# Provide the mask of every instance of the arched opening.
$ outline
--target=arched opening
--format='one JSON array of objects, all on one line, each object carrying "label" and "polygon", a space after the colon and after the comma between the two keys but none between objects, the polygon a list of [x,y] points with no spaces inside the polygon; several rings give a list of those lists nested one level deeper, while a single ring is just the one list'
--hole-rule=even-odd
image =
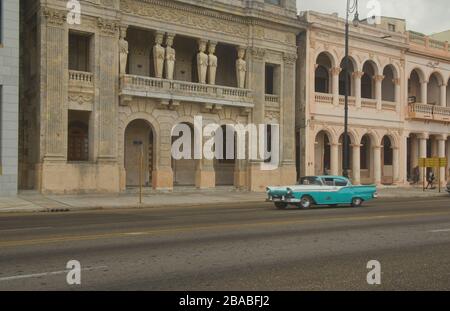
[{"label": "arched opening", "polygon": [[331,86],[330,71],[332,67],[332,61],[330,57],[327,53],[323,52],[318,57],[316,62],[315,77],[315,92],[322,93],[331,93]]},{"label": "arched opening", "polygon": [[316,135],[315,146],[315,175],[329,175],[331,167],[331,157],[330,140],[329,135],[326,131],[321,131]]},{"label": "arched opening", "polygon": [[383,73],[385,77],[383,81],[382,82],[382,100],[384,101],[395,102],[396,96],[396,91],[395,82],[396,76],[394,72],[395,68],[391,65],[389,65],[384,68]]},{"label": "arched opening", "polygon": [[[214,166],[217,186],[230,186],[234,185],[234,174],[236,163],[236,134],[233,127],[225,125],[223,125],[217,130],[221,130],[223,139],[222,144],[222,155],[221,159],[220,156],[214,160]],[[216,144],[220,143],[218,140]]]},{"label": "arched opening", "polygon": [[364,184],[368,184],[372,183],[372,157],[371,152],[372,148],[372,144],[370,136],[367,134],[362,137],[361,141],[360,156],[361,183]]},{"label": "arched opening", "polygon": [[[344,166],[345,166],[344,151],[344,134],[342,134],[339,139],[339,159],[340,167],[339,172],[343,172]],[[347,134],[347,138],[348,144],[347,151],[348,159],[347,168],[350,175],[352,168],[352,163],[353,159],[352,149],[351,144],[352,146],[352,141],[350,135]]]},{"label": "arched opening", "polygon": [[408,92],[409,102],[412,103],[417,103],[421,102],[422,97],[421,90],[421,77],[417,69],[416,69],[411,72],[411,73],[410,77],[408,81]]},{"label": "arched opening", "polygon": [[394,174],[393,167],[394,169],[393,156],[393,144],[391,138],[388,136],[384,136],[382,140],[382,145],[383,149],[382,156],[382,160],[381,162],[383,166],[382,169],[382,183],[385,184],[393,184],[394,182]]},{"label": "arched opening", "polygon": [[442,78],[438,73],[434,73],[430,76],[427,88],[427,103],[431,105],[435,105],[440,106],[440,88],[443,83]]},{"label": "arched opening", "polygon": [[[348,79],[349,83],[348,94],[349,96],[353,96],[354,85],[353,72],[355,71],[354,66],[353,60],[350,58],[348,60]],[[341,62],[340,67],[342,70],[339,75],[339,95],[345,95],[345,80],[346,82],[345,75],[345,57]]]},{"label": "arched opening", "polygon": [[[186,156],[180,159],[176,159],[172,157],[172,166],[174,182],[174,186],[195,186],[196,161],[194,158],[194,129],[192,123],[181,123],[174,127],[174,131],[172,133],[172,143],[181,139],[186,143],[181,145],[178,151],[182,154],[186,154]],[[184,137],[184,135],[189,135],[188,137]],[[184,150],[184,148],[188,148],[188,150]]]},{"label": "arched opening", "polygon": [[361,79],[361,94],[362,98],[371,99],[375,99],[374,77],[376,74],[376,66],[373,62],[369,61],[368,61],[364,64],[363,69],[363,73],[364,73]]},{"label": "arched opening", "polygon": [[130,187],[140,186],[140,175],[144,186],[152,186],[152,177],[156,161],[155,158],[156,153],[155,150],[155,137],[153,129],[147,121],[141,119],[137,119],[129,123],[125,131],[125,155],[124,162],[126,173],[126,185]]}]

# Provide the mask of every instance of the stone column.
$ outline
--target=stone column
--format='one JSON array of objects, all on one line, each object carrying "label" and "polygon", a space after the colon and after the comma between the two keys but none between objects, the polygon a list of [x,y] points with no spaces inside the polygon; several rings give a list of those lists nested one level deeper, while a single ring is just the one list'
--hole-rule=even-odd
[{"label": "stone column", "polygon": [[332,78],[332,87],[333,101],[333,105],[338,106],[339,104],[339,75],[342,70],[340,67],[333,67],[335,68],[331,68],[330,71]]},{"label": "stone column", "polygon": [[[400,137],[400,143],[399,162],[398,161],[399,169],[399,182],[403,185],[407,185],[408,180],[407,175],[408,177],[408,163],[407,158],[408,154],[407,149],[408,151],[408,138],[409,134],[407,134],[403,133]],[[401,159],[406,159],[404,160],[400,160]]]},{"label": "stone column", "polygon": [[361,107],[361,79],[364,74],[364,72],[356,71],[358,72],[353,72],[354,83],[355,93],[355,102],[357,108]]},{"label": "stone column", "polygon": [[[68,30],[66,20],[66,12],[47,8],[43,8],[42,12],[40,29],[41,35],[41,41],[40,45],[42,49],[41,54],[41,89],[45,88],[46,92],[40,92],[40,131],[42,136],[41,147],[40,160],[44,162],[63,161],[67,160],[67,145],[68,115],[67,111],[68,85],[68,68],[67,64],[68,54]],[[45,177],[42,177],[42,187],[44,191],[46,187]],[[42,167],[41,175],[45,176],[45,167]]]},{"label": "stone column", "polygon": [[447,93],[446,95],[447,89],[447,84],[443,83],[445,84],[440,85],[440,104],[442,107],[446,107],[447,101]]},{"label": "stone column", "polygon": [[377,102],[377,109],[380,110],[382,109],[382,81],[383,81],[385,77],[382,75],[376,75],[374,76],[375,86],[375,98]]},{"label": "stone column", "polygon": [[197,68],[199,83],[203,84],[207,84],[206,83],[208,64],[208,55],[205,53],[206,49],[207,43],[205,40],[201,39],[199,40],[198,41],[198,49],[199,51],[197,55]]},{"label": "stone column", "polygon": [[117,158],[117,139],[118,117],[118,76],[117,76],[119,61],[118,57],[119,53],[118,48],[117,41],[119,37],[118,29],[115,21],[102,19],[98,21],[98,27],[100,31],[98,38],[98,64],[97,73],[98,75],[96,87],[98,90],[98,100],[94,106],[95,110],[95,127],[98,133],[96,137],[98,140],[96,144],[98,152],[97,155],[97,161],[111,162]]},{"label": "stone column", "polygon": [[279,149],[281,152],[280,156],[282,169],[282,178],[283,182],[291,183],[295,184],[296,180],[295,151],[296,144],[295,139],[295,87],[296,75],[295,66],[298,54],[284,53],[283,58],[284,65],[283,67],[282,90],[281,110],[280,131],[280,144]]},{"label": "stone column", "polygon": [[237,87],[240,88],[245,88],[246,79],[247,65],[246,60],[245,62],[245,57],[246,51],[245,53],[245,48],[241,47],[238,47],[237,50],[238,58],[236,61]]},{"label": "stone column", "polygon": [[401,90],[400,79],[397,78],[392,80],[394,84],[395,91],[395,95],[396,111],[399,112],[401,108]]},{"label": "stone column", "polygon": [[165,56],[165,50],[162,46],[164,37],[164,33],[157,31],[155,37],[155,45],[153,48],[153,57],[154,63],[155,77],[161,79],[163,76],[163,72]]},{"label": "stone column", "polygon": [[427,93],[428,89],[428,81],[424,80],[426,81],[421,81],[421,103],[423,104],[427,104],[428,102],[428,97]]},{"label": "stone column", "polygon": [[381,152],[382,146],[374,146],[373,149],[373,160],[374,178],[374,182],[376,185],[380,185],[381,183],[382,172],[381,171]]},{"label": "stone column", "polygon": [[215,85],[217,68],[218,64],[218,60],[217,56],[214,55],[217,44],[216,42],[209,41],[208,50],[209,54],[208,55],[208,80],[209,84],[214,85]]},{"label": "stone column", "polygon": [[[249,122],[253,122],[255,124],[263,124],[265,120],[265,83],[264,79],[265,73],[265,66],[264,62],[266,50],[258,47],[251,47],[247,52],[249,74],[247,78],[247,87],[253,91],[254,107]],[[248,160],[248,187],[250,191],[263,191],[262,182],[267,178],[260,169],[261,160]]]},{"label": "stone column", "polygon": [[175,36],[176,35],[168,33],[166,38],[165,59],[165,72],[166,74],[165,78],[169,80],[173,80],[174,74],[174,69],[176,58],[176,52],[174,48],[172,47],[173,45],[173,41]]},{"label": "stone column", "polygon": [[339,144],[337,143],[331,143],[330,146],[330,166],[331,175],[339,175]]},{"label": "stone column", "polygon": [[[428,135],[422,134],[424,135],[419,136],[419,158],[426,158],[427,156],[427,143]],[[423,175],[423,170],[421,167],[420,172],[420,181],[422,182],[423,180],[426,176]]]},{"label": "stone column", "polygon": [[400,161],[399,163],[400,155],[399,157],[400,152],[400,148],[398,147],[393,147],[392,149],[393,155],[393,159],[392,157],[393,163],[392,161],[393,179],[393,184],[397,184],[399,181]]},{"label": "stone column", "polygon": [[126,74],[127,63],[128,59],[129,47],[128,43],[125,39],[127,35],[127,26],[121,26],[120,29],[119,50],[120,56],[119,54],[120,70],[120,74],[121,76]]},{"label": "stone column", "polygon": [[[441,158],[445,158],[446,156],[446,143],[447,135],[440,135],[437,137],[438,149],[438,157]],[[440,168],[440,182],[442,186],[446,186],[446,179],[445,172],[446,174],[446,169],[447,168],[444,167]]]},{"label": "stone column", "polygon": [[353,181],[352,181],[354,185],[360,185],[361,183],[360,160],[361,145],[359,144],[353,144],[352,147],[353,156],[352,163]]}]

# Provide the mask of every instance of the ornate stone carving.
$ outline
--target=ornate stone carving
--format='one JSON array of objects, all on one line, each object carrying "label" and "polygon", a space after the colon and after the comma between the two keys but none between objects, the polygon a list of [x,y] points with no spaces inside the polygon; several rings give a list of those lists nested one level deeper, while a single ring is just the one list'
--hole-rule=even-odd
[{"label": "ornate stone carving", "polygon": [[62,26],[66,21],[67,13],[63,11],[53,9],[49,8],[43,8],[42,12],[42,16],[44,17],[48,24],[54,25],[57,26]]},{"label": "ornate stone carving", "polygon": [[69,96],[69,102],[72,103],[82,106],[86,104],[91,104],[93,101],[93,95],[91,94],[74,93],[70,93]]},{"label": "ornate stone carving", "polygon": [[230,34],[246,39],[248,32],[248,28],[243,19],[236,18],[230,15],[224,14],[207,13],[203,10],[183,6],[172,1],[158,0],[147,0],[143,3],[135,0],[121,0],[120,5],[121,11],[132,14],[144,16],[156,19],[162,22],[176,23],[193,27],[198,29]]},{"label": "ornate stone carving", "polygon": [[166,79],[171,80],[173,80],[174,73],[174,69],[176,57],[176,53],[174,48],[172,47],[175,34],[167,34],[166,43],[165,55],[166,67]]},{"label": "ornate stone carving", "polygon": [[217,56],[214,55],[217,43],[215,42],[211,42],[210,40],[208,50],[209,53],[208,58],[208,63],[209,71],[208,76],[209,84],[214,85],[215,85],[218,60]]},{"label": "ornate stone carving", "polygon": [[116,35],[119,28],[119,27],[117,22],[113,20],[109,20],[101,18],[98,18],[97,21],[97,25],[103,35],[115,36]]},{"label": "ornate stone carving", "polygon": [[206,48],[206,41],[201,39],[198,42],[198,47],[199,51],[197,55],[197,67],[198,73],[199,83],[205,84],[206,83],[206,79],[208,64],[208,56],[209,55],[205,54]]},{"label": "ornate stone carving", "polygon": [[162,78],[163,76],[163,71],[165,56],[165,49],[161,46],[163,42],[164,35],[165,34],[161,32],[157,32],[155,38],[155,45],[153,48],[153,57],[154,61],[155,77],[158,78]]},{"label": "ornate stone carving", "polygon": [[127,26],[121,26],[120,30],[121,36],[120,34],[119,47],[119,51],[120,71],[120,75],[122,75],[126,73],[127,62],[128,58],[129,48],[128,42],[125,40],[127,32]]},{"label": "ornate stone carving", "polygon": [[252,47],[250,50],[251,54],[253,58],[254,59],[259,60],[263,60],[265,56],[266,50],[262,48],[256,47]]},{"label": "ornate stone carving", "polygon": [[247,64],[244,58],[245,58],[245,54],[246,52],[245,48],[241,47],[238,47],[238,58],[236,61],[237,84],[238,89],[239,88],[245,88],[245,84],[247,68]]},{"label": "ornate stone carving", "polygon": [[292,53],[284,53],[283,55],[283,59],[286,64],[291,64],[291,65],[296,63],[297,57],[297,55]]}]

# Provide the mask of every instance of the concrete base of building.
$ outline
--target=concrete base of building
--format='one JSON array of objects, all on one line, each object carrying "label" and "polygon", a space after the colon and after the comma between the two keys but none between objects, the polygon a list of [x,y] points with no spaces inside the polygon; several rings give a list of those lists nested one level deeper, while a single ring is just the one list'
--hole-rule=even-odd
[{"label": "concrete base of building", "polygon": [[198,189],[211,189],[215,187],[216,180],[215,171],[213,170],[197,170],[196,173],[195,184]]}]

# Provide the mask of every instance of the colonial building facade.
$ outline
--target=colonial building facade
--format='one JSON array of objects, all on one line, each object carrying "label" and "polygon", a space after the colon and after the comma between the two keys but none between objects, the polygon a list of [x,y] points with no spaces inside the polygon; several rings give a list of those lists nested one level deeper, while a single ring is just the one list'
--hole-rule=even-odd
[{"label": "colonial building facade", "polygon": [[0,195],[13,195],[17,193],[18,151],[18,127],[19,105],[19,2],[14,0],[2,0],[0,3],[0,12],[1,16],[0,21]]},{"label": "colonial building facade", "polygon": [[[349,66],[349,136],[350,174],[354,184],[369,183],[408,186],[417,166],[419,157],[449,157],[450,111],[450,89],[448,85],[450,77],[450,55],[448,43],[435,40],[406,30],[405,21],[391,18],[383,18],[380,25],[370,25],[365,21],[357,27],[351,26]],[[345,77],[344,64],[344,20],[338,16],[311,12],[301,13],[300,20],[308,25],[308,31],[298,37],[299,59],[297,67],[297,165],[301,175],[320,174],[341,174],[343,169],[344,111]],[[441,183],[445,182],[448,175],[448,167],[441,169]]]},{"label": "colonial building facade", "polygon": [[[28,31],[24,35],[22,118],[20,188],[36,189],[44,193],[97,192],[118,192],[139,184],[141,162],[139,158],[143,149],[143,179],[146,186],[158,189],[171,189],[175,186],[192,186],[203,189],[225,184],[259,192],[268,184],[290,184],[295,182],[295,103],[296,37],[303,27],[298,23],[295,0],[234,0],[230,1],[160,0],[100,0],[80,1],[81,21],[67,9],[68,0],[47,1],[24,1],[23,25]],[[172,129],[176,124],[184,123],[192,129],[195,116],[202,116],[204,124],[215,123],[225,127],[230,124],[280,124],[280,165],[276,170],[260,171],[260,160],[174,160],[171,153]]]}]

